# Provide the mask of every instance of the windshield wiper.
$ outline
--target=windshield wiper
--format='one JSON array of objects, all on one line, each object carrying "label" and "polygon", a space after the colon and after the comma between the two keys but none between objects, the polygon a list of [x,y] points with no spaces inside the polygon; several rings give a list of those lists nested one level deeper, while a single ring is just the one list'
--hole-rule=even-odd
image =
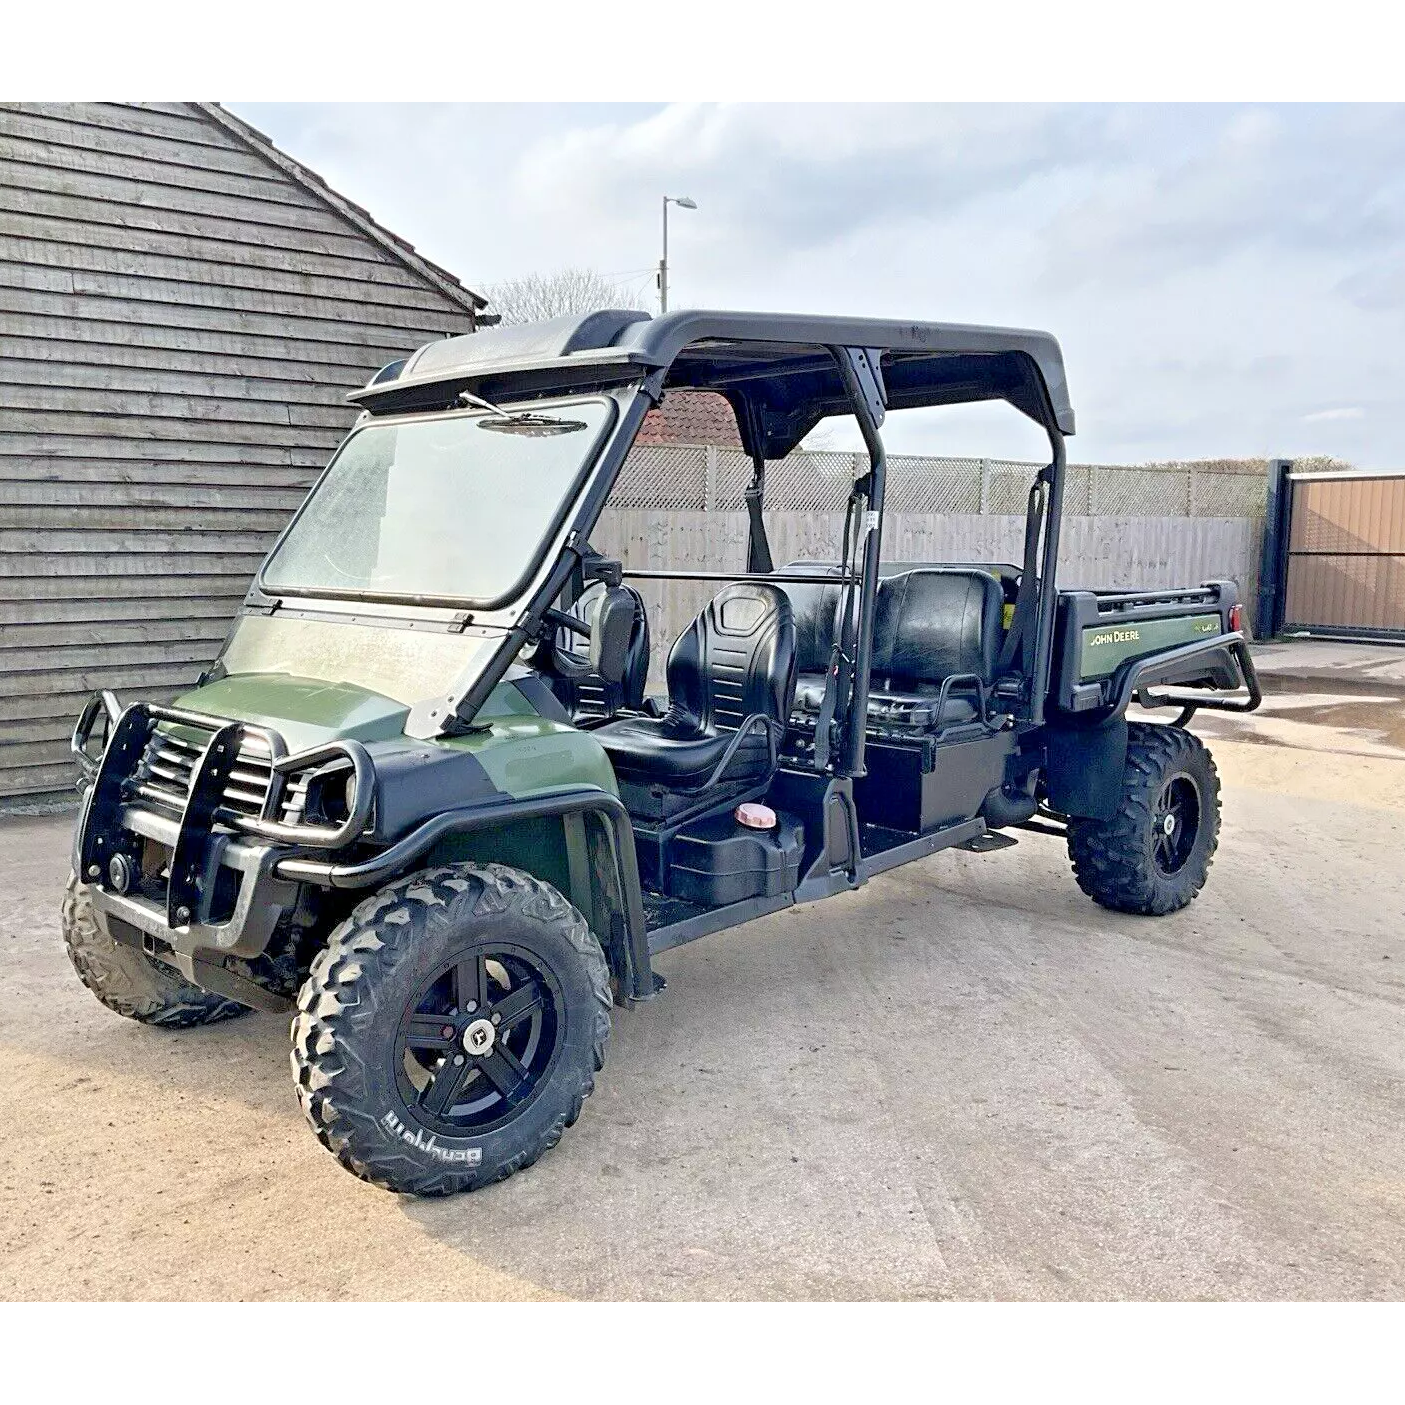
[{"label": "windshield wiper", "polygon": [[466,390],[459,392],[458,399],[464,403],[488,411],[491,417],[478,421],[478,428],[500,433],[520,434],[526,436],[544,436],[576,432],[589,428],[584,421],[563,419],[527,411],[509,412],[480,396]]},{"label": "windshield wiper", "polygon": [[465,404],[486,410],[500,417],[510,417],[508,412],[492,402],[467,390],[459,391],[458,399]]}]

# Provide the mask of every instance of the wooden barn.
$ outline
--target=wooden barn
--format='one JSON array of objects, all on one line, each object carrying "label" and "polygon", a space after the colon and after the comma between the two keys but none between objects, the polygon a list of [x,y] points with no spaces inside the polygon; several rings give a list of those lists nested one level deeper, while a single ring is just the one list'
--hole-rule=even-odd
[{"label": "wooden barn", "polygon": [[160,700],[188,687],[217,651],[251,573],[354,418],[343,397],[381,366],[432,338],[471,330],[486,302],[218,105],[192,104],[0,104],[0,806],[49,801],[74,793],[66,738],[85,697],[96,687]]}]

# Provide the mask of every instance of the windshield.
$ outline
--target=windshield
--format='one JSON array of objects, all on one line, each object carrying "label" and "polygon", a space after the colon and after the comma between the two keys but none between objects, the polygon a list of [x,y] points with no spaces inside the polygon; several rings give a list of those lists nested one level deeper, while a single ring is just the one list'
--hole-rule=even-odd
[{"label": "windshield", "polygon": [[513,597],[524,586],[561,519],[614,413],[610,401],[590,400],[531,407],[531,414],[467,413],[362,427],[346,441],[263,569],[263,586],[271,592],[402,597],[493,605]]}]

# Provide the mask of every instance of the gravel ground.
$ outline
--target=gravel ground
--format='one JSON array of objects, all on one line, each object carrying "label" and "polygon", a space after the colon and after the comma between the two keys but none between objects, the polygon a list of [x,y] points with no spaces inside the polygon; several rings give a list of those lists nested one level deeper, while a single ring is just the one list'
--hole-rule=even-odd
[{"label": "gravel ground", "polygon": [[1401,699],[1362,700],[1315,694],[1250,721],[1207,723],[1226,784],[1221,850],[1202,899],[1170,919],[1135,919],[1099,911],[1074,888],[1061,841],[1032,834],[993,854],[944,853],[877,879],[864,890],[708,938],[660,958],[671,987],[659,1002],[617,1015],[609,1065],[579,1124],[536,1168],[486,1192],[437,1203],[402,1200],[354,1181],[319,1148],[301,1120],[288,1077],[285,1019],[257,1015],[197,1032],[159,1033],[109,1015],[77,984],[61,948],[56,917],[67,866],[67,818],[0,820],[7,861],[0,929],[0,1296],[8,1298],[1401,1298],[1405,1288],[1405,751],[1396,745]]}]

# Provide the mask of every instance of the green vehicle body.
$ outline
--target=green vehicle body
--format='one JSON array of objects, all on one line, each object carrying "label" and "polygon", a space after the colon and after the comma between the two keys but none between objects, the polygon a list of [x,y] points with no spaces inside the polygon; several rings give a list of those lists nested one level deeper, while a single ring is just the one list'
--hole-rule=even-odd
[{"label": "green vehicle body", "polygon": [[[402,738],[409,706],[356,686],[270,673],[235,675],[204,684],[178,697],[176,706],[225,718],[278,729],[294,751],[345,739],[367,742]],[[499,685],[477,716],[487,728],[468,736],[436,739],[431,746],[472,754],[500,792],[516,801],[545,796],[563,789],[593,788],[612,796],[617,795],[616,777],[605,752],[589,733],[541,716],[509,685]],[[514,822],[446,839],[425,853],[424,864],[430,866],[466,859],[509,863],[559,888],[583,911],[592,911],[597,898],[589,882],[582,822],[571,818],[544,818]]]},{"label": "green vehicle body", "polygon": [[1087,626],[1082,629],[1079,662],[1080,681],[1092,681],[1111,677],[1121,665],[1209,636],[1219,635],[1224,625],[1217,612],[1189,614],[1117,625]]},{"label": "green vehicle body", "polygon": [[[515,584],[501,597],[481,601],[283,588],[256,579],[216,667],[168,709],[95,697],[73,737],[87,787],[74,845],[74,867],[114,939],[138,945],[203,987],[267,1009],[287,1009],[290,997],[259,963],[290,922],[302,940],[318,937],[387,878],[459,859],[507,863],[559,888],[591,922],[625,1002],[654,996],[651,953],[791,903],[855,888],[883,868],[1027,819],[1046,794],[1063,815],[1098,815],[1120,781],[1128,705],[1223,706],[1211,693],[1254,683],[1232,582],[1147,594],[1054,590],[1065,435],[1073,429],[1056,343],[1041,334],[914,324],[686,313],[652,321],[620,313],[466,338],[433,345],[352,397],[367,409],[362,426],[464,418],[458,394],[486,388],[506,404],[605,406],[598,435]],[[619,565],[593,559],[585,541],[647,411],[661,399],[671,366],[726,337],[760,357],[816,346],[843,374],[810,405],[782,406],[789,368],[764,406],[731,389],[759,475],[824,414],[855,412],[870,442],[866,533],[851,567],[859,665],[833,720],[829,757],[790,763],[785,799],[805,814],[804,877],[794,888],[656,926],[646,917],[633,827],[606,749],[547,695],[529,652],[550,647],[556,605],[590,578],[619,585]],[[1053,450],[1022,570],[1007,576],[1006,620],[1022,621],[1029,644],[1022,691],[1008,702],[1009,727],[944,750],[940,735],[918,747],[922,778],[911,837],[881,854],[862,851],[855,787],[865,781],[867,658],[880,572],[882,358],[891,358],[891,402],[922,404],[1002,397],[1046,427]],[[215,793],[228,779],[211,757],[217,747],[267,749],[270,771],[262,808],[233,815]],[[142,758],[165,739],[190,760],[189,790],[161,815]],[[320,823],[278,809],[299,784],[337,812]],[[170,856],[168,894],[136,864],[153,845]],[[956,805],[927,795],[945,783],[970,790]],[[990,361],[989,384],[974,383],[959,351],[971,362]],[[903,381],[904,368],[931,357],[927,382]],[[689,384],[706,384],[713,370],[690,362]],[[1189,696],[1154,691],[1169,684],[1198,690]]]},{"label": "green vehicle body", "polygon": [[[279,728],[294,751],[337,740],[379,741],[401,737],[409,706],[348,683],[329,683],[272,673],[236,675],[204,684],[178,697],[176,705],[234,720]],[[499,685],[477,716],[484,730],[465,736],[434,739],[433,745],[474,755],[500,791],[521,800],[564,786],[592,786],[616,795],[615,776],[605,752],[589,733],[540,716],[512,687]]]}]

